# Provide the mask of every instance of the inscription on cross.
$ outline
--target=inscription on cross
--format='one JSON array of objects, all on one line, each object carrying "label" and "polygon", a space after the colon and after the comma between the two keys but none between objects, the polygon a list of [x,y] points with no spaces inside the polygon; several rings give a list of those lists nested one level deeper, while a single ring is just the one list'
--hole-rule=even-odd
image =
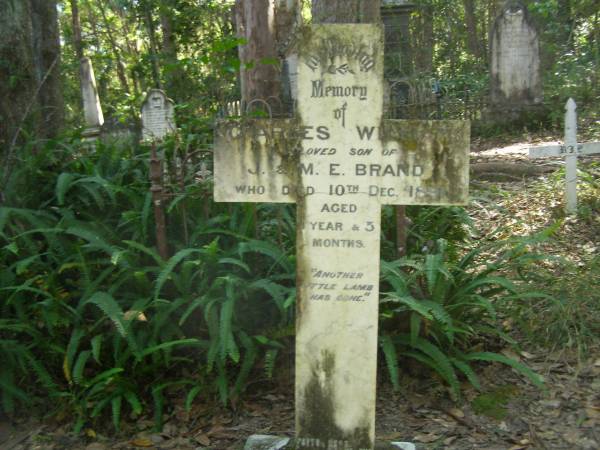
[{"label": "inscription on cross", "polygon": [[375,398],[379,280],[380,217],[382,204],[464,204],[468,197],[469,124],[461,121],[386,121],[382,120],[383,100],[383,53],[382,30],[378,25],[316,25],[304,30],[299,38],[298,109],[296,119],[226,121],[218,123],[215,139],[215,200],[223,202],[297,202],[296,432],[298,449],[372,449],[374,445]]}]

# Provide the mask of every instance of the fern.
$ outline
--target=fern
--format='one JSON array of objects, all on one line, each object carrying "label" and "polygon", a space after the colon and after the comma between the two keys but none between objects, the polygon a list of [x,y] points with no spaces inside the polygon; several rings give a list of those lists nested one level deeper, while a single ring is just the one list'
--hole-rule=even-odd
[{"label": "fern", "polygon": [[388,369],[388,373],[395,392],[400,390],[399,375],[398,359],[395,346],[390,336],[388,335],[384,335],[380,337],[380,345],[384,355]]},{"label": "fern", "polygon": [[123,396],[129,404],[133,413],[137,416],[141,415],[143,408],[141,403],[137,395],[133,392],[129,390],[125,390],[123,393]]},{"label": "fern", "polygon": [[285,271],[290,271],[293,269],[286,256],[278,247],[273,244],[263,241],[257,241],[253,240],[248,242],[243,242],[239,244],[239,253],[240,257],[249,252],[256,252],[268,256],[274,260],[275,264],[279,264]]},{"label": "fern", "polygon": [[88,360],[91,355],[91,351],[82,351],[79,355],[75,364],[73,368],[72,379],[75,384],[81,384],[83,380],[83,373],[86,364]]},{"label": "fern", "polygon": [[94,359],[99,365],[100,363],[100,355],[102,346],[102,342],[103,336],[101,335],[97,335],[91,339],[92,353]]},{"label": "fern", "polygon": [[221,310],[220,321],[220,343],[221,347],[220,354],[223,361],[228,355],[234,363],[239,362],[240,354],[232,332],[233,311],[234,309],[236,300],[233,295],[224,302]]},{"label": "fern", "polygon": [[185,405],[185,411],[189,413],[191,410],[193,402],[197,396],[201,393],[204,388],[204,386],[203,385],[199,385],[194,387],[190,390],[186,396]]},{"label": "fern", "polygon": [[238,375],[233,390],[235,394],[240,394],[242,391],[250,372],[254,366],[258,353],[256,346],[251,338],[244,333],[240,333],[240,339],[245,351],[238,373]]},{"label": "fern", "polygon": [[121,415],[122,403],[122,397],[119,395],[116,396],[111,399],[112,418],[114,427],[117,432],[120,430]]},{"label": "fern", "polygon": [[168,261],[159,275],[156,282],[154,292],[154,298],[158,298],[160,294],[161,290],[163,286],[167,280],[171,275],[176,266],[184,259],[193,254],[197,253],[200,254],[205,252],[200,249],[190,249],[185,249],[178,252],[172,257]]},{"label": "fern", "polygon": [[128,332],[126,323],[122,309],[110,294],[103,292],[97,292],[89,298],[86,303],[92,303],[99,307],[105,315],[110,319],[121,336],[126,337]]},{"label": "fern", "polygon": [[496,353],[486,352],[477,352],[464,355],[464,359],[468,361],[479,360],[479,361],[498,362],[509,366],[528,378],[534,385],[541,389],[545,388],[543,379],[525,365],[515,360]]},{"label": "fern", "polygon": [[73,367],[75,356],[77,352],[81,338],[85,335],[85,331],[82,328],[78,327],[73,330],[66,350],[64,368],[63,366],[65,377],[67,381],[71,382],[71,371]]}]

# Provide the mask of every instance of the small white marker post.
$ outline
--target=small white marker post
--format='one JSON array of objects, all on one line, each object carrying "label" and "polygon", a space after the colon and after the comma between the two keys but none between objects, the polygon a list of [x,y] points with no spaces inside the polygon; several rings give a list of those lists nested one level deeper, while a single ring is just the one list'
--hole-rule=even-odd
[{"label": "small white marker post", "polygon": [[581,144],[577,144],[577,125],[576,102],[570,97],[566,104],[565,125],[565,136],[563,145],[542,146],[532,147],[529,148],[529,157],[532,158],[565,156],[566,176],[565,174],[566,184],[566,214],[576,214],[577,210],[577,159],[578,155],[600,154],[600,142],[596,142]]}]

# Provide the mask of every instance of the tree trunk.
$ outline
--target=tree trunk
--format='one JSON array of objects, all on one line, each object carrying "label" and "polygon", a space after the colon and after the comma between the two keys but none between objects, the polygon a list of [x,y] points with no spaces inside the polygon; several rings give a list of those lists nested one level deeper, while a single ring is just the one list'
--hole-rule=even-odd
[{"label": "tree trunk", "polygon": [[482,47],[480,46],[478,29],[477,24],[477,19],[474,0],[463,0],[463,4],[465,12],[465,21],[467,36],[467,47],[470,53],[477,58],[482,58]]},{"label": "tree trunk", "polygon": [[173,29],[172,11],[176,10],[172,0],[163,1],[160,10],[160,18],[162,34],[162,46],[161,53],[165,66],[163,73],[165,80],[165,88],[167,92],[177,103],[185,101],[195,94],[186,87],[190,85],[186,80],[186,76],[178,61],[178,54],[177,41]]},{"label": "tree trunk", "polygon": [[154,20],[151,7],[146,0],[143,5],[144,15],[150,46],[149,50],[150,54],[153,79],[155,88],[162,89],[162,85],[158,60],[158,55],[156,34]]},{"label": "tree trunk", "polygon": [[72,17],[73,39],[73,44],[75,52],[77,56],[79,62],[84,56],[82,39],[81,26],[78,4],[78,0],[70,0],[71,9]]},{"label": "tree trunk", "polygon": [[376,23],[380,21],[380,10],[381,4],[380,0],[313,0],[312,5],[312,13],[313,23]]},{"label": "tree trunk", "polygon": [[56,0],[0,0],[0,99],[0,145],[3,155],[3,170],[8,173],[12,151],[23,135],[23,130],[37,138],[54,137],[63,124],[64,110],[59,69],[60,65],[60,51]]},{"label": "tree trunk", "polygon": [[121,55],[121,51],[114,37],[116,35],[117,31],[113,29],[110,22],[107,17],[106,8],[104,4],[104,0],[98,2],[104,23],[107,28],[107,35],[115,60],[116,64],[117,76],[124,92],[129,93],[129,85],[126,74],[126,68]]},{"label": "tree trunk", "polygon": [[562,37],[561,42],[565,44],[570,48],[572,48],[573,41],[572,37],[572,33],[574,25],[573,19],[572,10],[571,0],[558,0],[558,16],[559,22],[561,26],[559,30],[558,30],[561,37]]},{"label": "tree trunk", "polygon": [[[242,65],[240,77],[242,103],[246,108],[253,100],[261,100],[269,103],[272,109],[276,109],[280,99],[281,88],[280,71],[275,63],[278,59],[276,48],[276,33],[271,19],[274,15],[274,3],[270,0],[236,0],[235,11],[235,18],[237,34],[246,40],[246,44],[239,46],[239,55]],[[271,97],[279,99],[275,102],[269,101]]]}]

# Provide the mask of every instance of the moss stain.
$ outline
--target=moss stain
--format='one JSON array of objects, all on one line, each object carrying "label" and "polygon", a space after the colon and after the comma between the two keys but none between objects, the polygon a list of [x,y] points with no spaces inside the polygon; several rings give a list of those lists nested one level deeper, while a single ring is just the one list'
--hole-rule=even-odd
[{"label": "moss stain", "polygon": [[[362,424],[350,432],[346,432],[338,426],[335,420],[334,387],[333,380],[335,369],[335,355],[328,351],[322,351],[320,360],[312,370],[311,380],[305,385],[303,403],[300,409],[304,412],[300,417],[298,435],[299,439],[305,438],[314,438],[325,443],[333,440],[346,441],[350,447],[345,447],[353,450],[368,449],[373,448],[369,432],[371,423],[367,414],[363,419]],[[296,445],[297,450],[322,450],[323,446],[304,446]]]},{"label": "moss stain", "polygon": [[508,413],[507,406],[511,398],[518,394],[519,390],[516,386],[504,385],[506,386],[501,386],[490,392],[485,394],[482,394],[475,398],[472,403],[473,410],[478,414],[486,416],[497,420],[501,420],[505,419]]}]

